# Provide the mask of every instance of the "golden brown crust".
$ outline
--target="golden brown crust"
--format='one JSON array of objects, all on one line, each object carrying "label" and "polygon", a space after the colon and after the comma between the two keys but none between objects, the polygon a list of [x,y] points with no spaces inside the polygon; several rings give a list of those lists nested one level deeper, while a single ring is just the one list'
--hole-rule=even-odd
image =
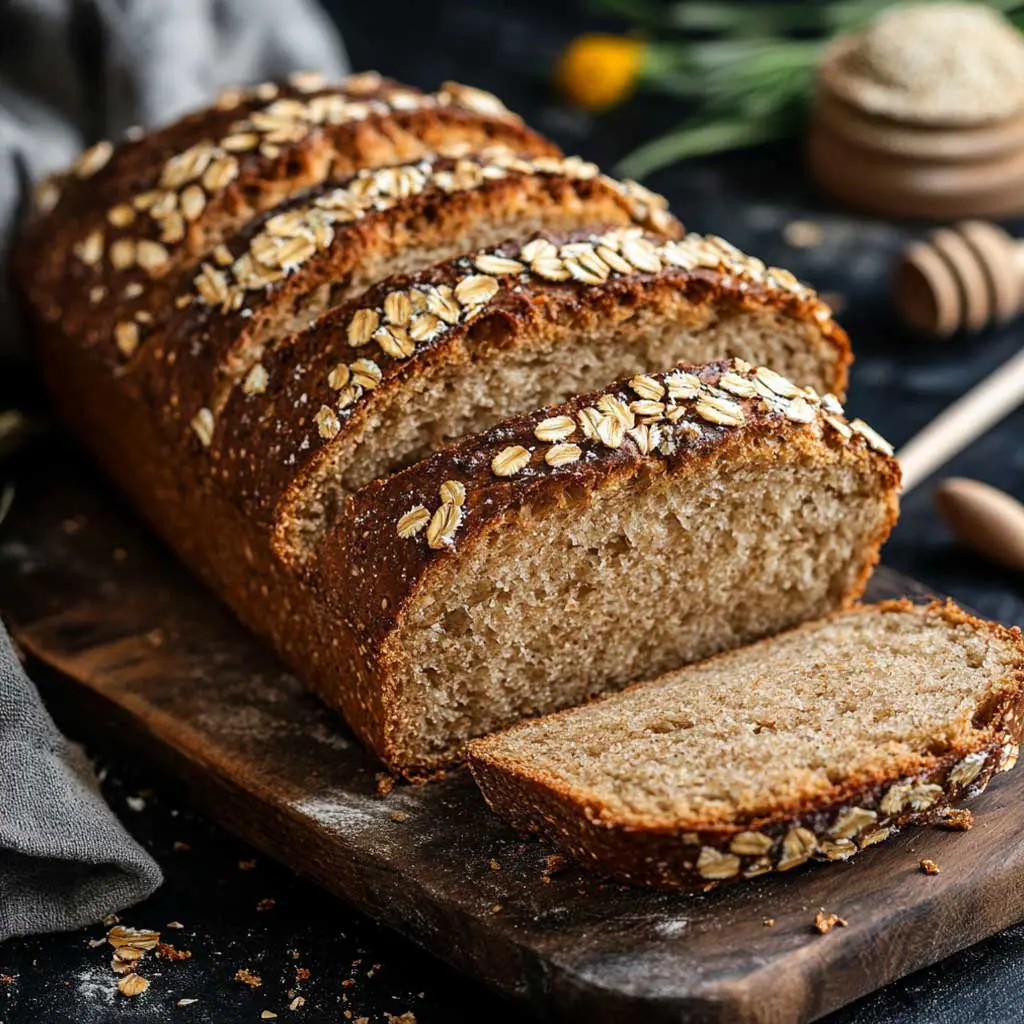
[{"label": "golden brown crust", "polygon": [[[816,462],[842,459],[858,464],[873,482],[886,509],[875,536],[862,553],[861,569],[844,600],[847,605],[859,596],[897,515],[899,469],[885,441],[855,421],[862,433],[851,432],[833,399],[820,400],[769,372],[727,361],[617,382],[607,388],[505,423],[443,450],[407,470],[371,484],[349,499],[343,517],[320,545],[314,584],[334,620],[347,622],[351,636],[326,652],[332,667],[316,683],[329,702],[341,704],[356,730],[394,770],[415,774],[436,764],[409,764],[390,736],[396,672],[402,654],[395,646],[405,610],[420,591],[429,591],[434,574],[449,560],[458,558],[494,531],[515,527],[518,509],[532,503],[561,504],[571,492],[589,497],[605,486],[628,485],[643,472],[694,473],[716,458],[734,463],[776,459],[780,443]],[[602,422],[615,414],[634,417],[628,431],[588,435],[581,424],[602,408]],[[573,432],[560,440],[538,441],[538,426],[565,417]],[[664,414],[634,412],[643,394],[655,394],[663,388]],[[551,463],[551,452],[564,443],[580,448],[575,461]],[[516,462],[501,461],[505,453],[520,451],[527,457],[511,475],[502,475]],[[730,402],[743,423],[730,426],[708,418],[730,413]],[[451,482],[461,485],[461,505],[445,510],[450,501]],[[740,380],[753,383],[754,396],[742,398],[727,389],[745,390]],[[692,387],[691,375],[701,385],[694,397],[680,397]],[[793,397],[779,395],[764,380]]]},{"label": "golden brown crust", "polygon": [[[638,816],[625,817],[598,799],[555,778],[541,774],[502,751],[503,739],[530,727],[526,722],[498,736],[472,742],[469,752],[472,772],[491,808],[520,831],[538,833],[598,872],[626,881],[676,889],[695,889],[793,867],[810,859],[843,860],[904,826],[935,820],[952,802],[981,793],[994,773],[1014,766],[1024,730],[1024,642],[1020,631],[974,618],[951,602],[933,604],[921,610],[905,600],[860,607],[840,614],[927,614],[989,634],[1015,648],[1019,657],[1007,680],[979,710],[973,725],[984,734],[980,740],[936,754],[925,752],[881,771],[854,775],[837,784],[826,798],[810,798],[742,819],[666,821]],[[771,645],[772,638],[757,643]]]},{"label": "golden brown crust", "polygon": [[375,75],[356,75],[333,87],[270,83],[164,128],[113,147],[104,142],[86,153],[54,187],[59,193],[55,203],[28,223],[11,259],[16,278],[37,313],[86,345],[99,347],[114,368],[130,357],[154,327],[153,313],[171,301],[178,272],[212,249],[233,229],[303,188],[359,170],[422,157],[441,150],[474,152],[499,144],[525,155],[558,155],[558,148],[526,127],[491,96],[451,83],[437,93],[427,95]]}]

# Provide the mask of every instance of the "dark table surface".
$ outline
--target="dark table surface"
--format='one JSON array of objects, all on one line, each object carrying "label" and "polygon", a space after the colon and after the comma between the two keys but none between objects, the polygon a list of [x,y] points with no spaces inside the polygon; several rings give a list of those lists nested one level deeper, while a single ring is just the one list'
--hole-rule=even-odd
[{"label": "dark table surface", "polygon": [[[110,985],[109,947],[91,946],[107,929],[9,942],[0,947],[0,1024],[176,1020],[223,1024],[259,1019],[265,1009],[287,1019],[321,1022],[367,1017],[376,1022],[411,1011],[421,1024],[522,1020],[519,1009],[479,988],[413,946],[374,925],[282,867],[265,860],[189,810],[187,796],[109,750],[96,750],[106,794],[131,830],[153,853],[166,871],[167,883],[153,898],[121,915],[126,924],[164,930],[164,939],[193,954],[187,961],[154,961],[148,972],[155,985],[145,1000],[121,1000]],[[834,299],[857,355],[848,405],[899,446],[958,396],[1007,359],[1024,340],[1024,324],[994,334],[945,344],[916,341],[899,328],[888,299],[888,282],[893,260],[904,241],[923,230],[854,216],[823,201],[805,181],[798,146],[788,144],[682,165],[651,179],[690,229],[720,233],[747,251],[789,268]],[[486,0],[412,4],[341,4],[336,9],[354,67],[372,67],[427,88],[450,76],[493,90],[566,148],[610,167],[633,146],[682,113],[657,100],[643,98],[598,119],[558,106],[546,83],[550,61],[567,39],[586,24],[572,5],[552,1],[503,4]],[[1024,1019],[1024,926],[1020,926],[877,993],[829,1018],[838,1022],[1004,1022]],[[883,555],[888,564],[1006,624],[1024,624],[1024,581],[974,558],[957,546],[936,518],[927,483],[904,498],[902,518]],[[1019,410],[948,465],[941,474],[972,476],[1024,496],[1024,410]],[[811,219],[823,228],[822,245],[796,250],[783,240],[786,223]],[[257,989],[233,980],[239,968],[249,968],[263,980]],[[305,1000],[293,1013],[287,1008],[298,996]],[[198,1000],[179,1009],[178,999]]]}]

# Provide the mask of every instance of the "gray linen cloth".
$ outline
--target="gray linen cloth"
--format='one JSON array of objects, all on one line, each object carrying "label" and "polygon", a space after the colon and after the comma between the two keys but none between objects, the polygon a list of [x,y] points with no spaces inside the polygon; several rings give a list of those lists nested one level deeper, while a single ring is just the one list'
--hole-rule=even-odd
[{"label": "gray linen cloth", "polygon": [[0,940],[18,934],[77,928],[148,896],[162,882],[160,870],[151,857],[129,836],[100,795],[93,771],[81,748],[69,743],[57,730],[17,658],[4,629],[0,625]]},{"label": "gray linen cloth", "polygon": [[[312,0],[0,0],[0,251],[5,255],[32,182],[69,164],[81,149],[101,138],[117,139],[130,125],[155,126],[207,102],[222,86],[279,78],[297,69],[319,69],[336,78],[348,70],[344,52],[329,19]],[[84,753],[60,735],[19,663],[0,625],[0,940],[14,935],[81,927],[147,897],[161,882],[161,872],[152,858],[129,836],[103,801]],[[15,305],[0,267],[0,386],[10,383],[11,356],[22,347]]]}]

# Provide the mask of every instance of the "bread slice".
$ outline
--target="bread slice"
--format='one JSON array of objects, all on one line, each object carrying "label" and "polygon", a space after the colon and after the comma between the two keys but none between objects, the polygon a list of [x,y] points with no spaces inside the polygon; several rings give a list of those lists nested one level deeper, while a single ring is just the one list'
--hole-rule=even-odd
[{"label": "bread slice", "polygon": [[322,312],[355,297],[385,277],[416,272],[469,251],[490,248],[510,237],[527,237],[540,230],[565,233],[585,227],[638,225],[666,238],[678,238],[682,226],[666,211],[667,201],[632,182],[621,183],[599,173],[596,166],[576,158],[518,156],[507,149],[495,148],[455,158],[436,156],[401,165],[367,169],[343,180],[330,180],[256,219],[218,247],[218,257],[189,268],[175,295],[168,297],[166,331],[153,322],[145,325],[143,346],[126,370],[170,421],[185,425],[204,406],[219,415],[232,385],[247,378],[269,344],[307,328]]},{"label": "bread slice", "polygon": [[291,566],[306,564],[348,493],[422,458],[453,440],[519,414],[648,369],[733,355],[765,363],[822,392],[843,392],[849,358],[848,341],[813,293],[782,272],[744,256],[720,239],[689,235],[676,243],[636,227],[558,237],[546,234],[445,263],[415,276],[388,279],[353,303],[330,312],[308,331],[271,347],[259,365],[259,385],[236,388],[216,417],[208,407],[196,410],[190,432],[191,458],[203,458],[202,444],[209,441],[211,471],[226,491],[245,496],[246,514],[273,532],[277,553]]},{"label": "bread slice", "polygon": [[563,707],[847,606],[860,592],[896,515],[899,473],[886,442],[860,421],[846,422],[836,401],[798,388],[774,372],[737,361],[635,378],[500,425],[358,492],[321,542],[311,586],[320,607],[303,626],[319,632],[315,663],[303,662],[306,676],[393,769],[413,775],[457,760],[467,740],[528,716]]},{"label": "bread slice", "polygon": [[537,832],[596,871],[627,881],[673,888],[701,887],[793,868],[811,859],[844,860],[891,835],[904,824],[928,822],[953,801],[982,792],[995,772],[1007,770],[1017,761],[1024,708],[1024,644],[1020,632],[977,620],[950,603],[924,608],[895,601],[843,613],[663,676],[592,704],[533,721],[470,745],[472,772],[491,808],[518,830]]},{"label": "bread slice", "polygon": [[95,349],[116,369],[150,331],[153,317],[168,300],[166,280],[204,254],[216,252],[219,243],[258,213],[325,179],[444,152],[477,152],[499,145],[525,156],[558,155],[558,147],[529,129],[490,94],[452,83],[428,95],[370,73],[351,76],[339,85],[328,86],[310,76],[225,93],[212,108],[191,115],[171,125],[114,146],[105,140],[85,152],[65,175],[49,180],[40,191],[37,213],[24,232],[14,254],[15,272],[34,310],[52,327]]}]

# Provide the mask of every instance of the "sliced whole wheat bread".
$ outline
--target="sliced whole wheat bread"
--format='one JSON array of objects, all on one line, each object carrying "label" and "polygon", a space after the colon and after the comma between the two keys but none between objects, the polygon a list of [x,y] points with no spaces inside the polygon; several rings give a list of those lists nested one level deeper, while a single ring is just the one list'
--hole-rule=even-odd
[{"label": "sliced whole wheat bread", "polygon": [[290,566],[306,564],[347,495],[461,438],[504,420],[646,370],[736,356],[768,366],[817,392],[843,394],[849,357],[849,342],[812,291],[718,239],[689,234],[676,242],[636,226],[555,236],[548,232],[438,264],[415,275],[389,278],[351,302],[333,309],[302,334],[281,340],[263,355],[259,389],[235,387],[215,417],[206,409],[209,437],[185,428],[183,461],[208,463],[221,488],[245,499],[246,514],[273,532],[276,552]]},{"label": "sliced whole wheat bread", "polygon": [[626,881],[675,888],[701,887],[791,869],[811,859],[843,861],[907,824],[931,821],[953,801],[981,793],[994,773],[1011,768],[1017,759],[1024,709],[1024,642],[1020,632],[977,620],[950,603],[923,608],[906,602],[890,602],[842,613],[672,673],[585,706],[524,723],[470,745],[472,772],[490,806],[518,830],[538,833],[597,871]]},{"label": "sliced whole wheat bread", "polygon": [[858,420],[847,423],[835,398],[800,389],[771,370],[727,361],[631,379],[494,427],[356,493],[318,547],[313,588],[324,603],[317,663],[305,663],[306,675],[331,703],[340,703],[356,730],[393,769],[415,775],[457,760],[468,740],[525,717],[557,709],[826,614],[858,597],[896,515],[899,472],[885,441]]}]

